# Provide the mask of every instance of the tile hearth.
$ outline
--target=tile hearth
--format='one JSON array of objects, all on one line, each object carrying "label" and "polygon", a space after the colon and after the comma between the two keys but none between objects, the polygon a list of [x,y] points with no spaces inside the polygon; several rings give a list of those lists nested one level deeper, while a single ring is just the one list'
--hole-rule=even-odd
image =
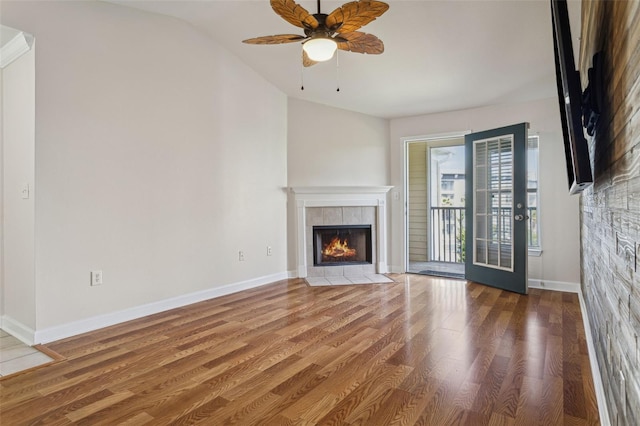
[{"label": "tile hearth", "polygon": [[315,277],[306,277],[305,279],[310,286],[329,286],[344,285],[367,284],[382,284],[395,282],[382,274],[368,274],[363,276],[337,276]]}]

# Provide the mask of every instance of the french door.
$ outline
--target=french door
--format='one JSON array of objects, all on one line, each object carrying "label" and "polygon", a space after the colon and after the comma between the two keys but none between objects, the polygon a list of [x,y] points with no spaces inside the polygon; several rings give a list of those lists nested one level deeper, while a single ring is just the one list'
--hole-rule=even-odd
[{"label": "french door", "polygon": [[466,235],[465,276],[467,280],[523,294],[527,294],[527,165],[526,160],[528,123],[514,125],[465,135],[466,171]]}]

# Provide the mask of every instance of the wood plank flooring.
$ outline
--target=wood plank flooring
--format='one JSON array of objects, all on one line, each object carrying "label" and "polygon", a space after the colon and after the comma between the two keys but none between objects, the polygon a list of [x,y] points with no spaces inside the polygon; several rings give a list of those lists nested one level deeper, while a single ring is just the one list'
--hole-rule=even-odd
[{"label": "wood plank flooring", "polygon": [[393,275],[394,284],[310,287],[302,280],[288,280],[166,312],[46,345],[66,357],[65,361],[0,381],[0,425],[44,424],[49,425],[177,424],[236,425],[450,425],[562,425],[600,424],[577,294],[532,290],[527,297],[463,281],[412,275]]}]

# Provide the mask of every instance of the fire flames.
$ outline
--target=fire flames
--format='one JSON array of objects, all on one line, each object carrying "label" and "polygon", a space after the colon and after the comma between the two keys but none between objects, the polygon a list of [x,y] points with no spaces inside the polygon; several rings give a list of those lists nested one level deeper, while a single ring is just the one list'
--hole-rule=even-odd
[{"label": "fire flames", "polygon": [[347,258],[356,256],[357,252],[356,250],[348,246],[348,241],[346,238],[343,240],[338,237],[334,237],[329,244],[325,246],[322,252],[323,256],[334,258]]}]

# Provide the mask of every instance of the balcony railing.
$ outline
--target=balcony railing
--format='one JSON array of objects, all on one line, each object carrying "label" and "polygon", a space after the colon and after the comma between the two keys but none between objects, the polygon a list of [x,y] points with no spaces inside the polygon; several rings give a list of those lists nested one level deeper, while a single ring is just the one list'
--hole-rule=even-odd
[{"label": "balcony railing", "polygon": [[[465,261],[465,207],[431,207],[430,224],[430,236],[431,240],[430,253],[430,261],[462,263]],[[495,223],[493,227],[494,231],[490,237],[497,238],[500,231],[503,241],[510,239],[511,229],[511,208],[503,208],[494,210]],[[529,248],[539,248],[539,242],[537,228],[537,207],[528,207],[527,233]]]},{"label": "balcony railing", "polygon": [[461,263],[464,262],[464,243],[465,221],[464,215],[465,211],[465,207],[431,207],[430,226],[431,245],[430,252],[430,261],[449,262]]}]

